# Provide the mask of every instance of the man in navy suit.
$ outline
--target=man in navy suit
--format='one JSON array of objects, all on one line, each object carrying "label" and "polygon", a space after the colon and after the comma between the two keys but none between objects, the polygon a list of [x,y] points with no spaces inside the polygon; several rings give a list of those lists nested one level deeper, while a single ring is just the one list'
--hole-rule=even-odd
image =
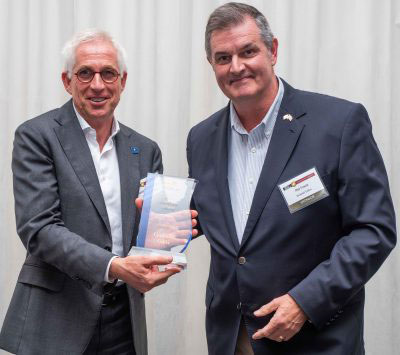
[{"label": "man in navy suit", "polygon": [[207,57],[214,71],[219,87],[230,100],[227,106],[192,128],[188,136],[187,149],[190,176],[199,180],[192,202],[199,213],[200,227],[211,245],[211,262],[206,294],[206,326],[209,354],[300,354],[349,355],[364,354],[363,331],[364,285],[378,269],[396,243],[395,216],[383,161],[373,137],[367,112],[362,105],[336,98],[295,89],[274,74],[278,45],[264,16],[254,7],[238,3],[228,3],[216,9],[209,17],[205,41]]}]

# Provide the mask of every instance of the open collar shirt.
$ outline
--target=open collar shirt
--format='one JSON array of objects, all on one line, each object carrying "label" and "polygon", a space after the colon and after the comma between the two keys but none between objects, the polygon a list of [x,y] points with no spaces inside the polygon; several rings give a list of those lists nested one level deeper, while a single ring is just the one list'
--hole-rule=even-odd
[{"label": "open collar shirt", "polygon": [[[122,219],[121,210],[121,200],[120,179],[118,159],[114,138],[120,130],[118,122],[114,117],[112,127],[111,134],[101,152],[99,145],[96,139],[96,132],[79,113],[74,106],[74,109],[90,150],[102,192],[110,225],[112,237],[112,253],[123,257]],[[112,260],[109,261],[105,276],[105,281],[110,281],[108,278],[108,271]]]},{"label": "open collar shirt", "polygon": [[244,128],[231,101],[230,106],[230,125],[228,135],[228,180],[231,203],[237,236],[240,244],[242,239],[252,203],[255,191],[268,149],[274,127],[283,96],[284,92],[284,85],[278,77],[279,87],[278,92],[269,110],[261,122],[249,132]]}]

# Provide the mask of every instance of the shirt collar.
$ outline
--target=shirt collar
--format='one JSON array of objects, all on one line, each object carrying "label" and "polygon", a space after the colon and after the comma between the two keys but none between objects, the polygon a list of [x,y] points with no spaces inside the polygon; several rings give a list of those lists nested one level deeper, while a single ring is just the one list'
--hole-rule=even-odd
[{"label": "shirt collar", "polygon": [[[73,107],[79,123],[84,133],[91,132],[89,131],[96,132],[79,113],[76,108],[73,102]],[[113,120],[112,128],[110,137],[113,138],[120,130],[119,122],[114,117]]]},{"label": "shirt collar", "polygon": [[[271,106],[261,122],[253,129],[257,129],[258,127],[263,126],[266,134],[269,130],[271,121],[273,121],[273,117],[280,107],[284,92],[284,86],[280,78],[277,76],[278,82],[278,91],[274,100]],[[233,105],[232,101],[230,101],[230,118],[231,128],[238,133],[243,135],[243,134],[247,135],[248,133],[242,124]]]}]

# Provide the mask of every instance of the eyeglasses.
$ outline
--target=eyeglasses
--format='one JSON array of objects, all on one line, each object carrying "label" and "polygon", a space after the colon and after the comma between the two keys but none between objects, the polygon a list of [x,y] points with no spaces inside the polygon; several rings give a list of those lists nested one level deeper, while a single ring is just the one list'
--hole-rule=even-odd
[{"label": "eyeglasses", "polygon": [[83,68],[74,74],[77,76],[78,80],[82,82],[83,83],[88,83],[92,81],[96,73],[99,73],[102,79],[105,83],[112,83],[116,81],[120,75],[118,72],[112,69],[105,69],[99,72],[100,71],[94,71],[90,69],[86,68]]}]

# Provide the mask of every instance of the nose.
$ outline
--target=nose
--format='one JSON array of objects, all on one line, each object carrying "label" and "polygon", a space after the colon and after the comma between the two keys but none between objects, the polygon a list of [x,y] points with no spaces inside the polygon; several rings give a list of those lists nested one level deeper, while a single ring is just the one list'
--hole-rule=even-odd
[{"label": "nose", "polygon": [[95,74],[91,82],[91,85],[90,85],[93,90],[102,90],[105,86],[104,82],[101,77],[100,73],[95,73]]},{"label": "nose", "polygon": [[242,73],[244,69],[244,64],[242,60],[237,56],[235,55],[236,56],[232,56],[231,62],[230,69],[231,74],[236,75],[238,75]]}]

